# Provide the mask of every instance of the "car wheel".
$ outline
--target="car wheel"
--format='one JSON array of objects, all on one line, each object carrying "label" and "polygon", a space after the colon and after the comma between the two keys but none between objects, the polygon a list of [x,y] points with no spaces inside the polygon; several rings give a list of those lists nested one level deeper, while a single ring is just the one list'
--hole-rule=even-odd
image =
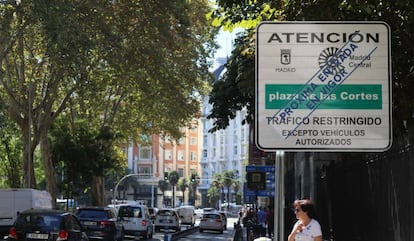
[{"label": "car wheel", "polygon": [[201,229],[199,229],[199,232],[202,233],[204,231]]},{"label": "car wheel", "polygon": [[120,238],[119,236],[118,241],[123,241],[124,234],[124,230],[122,229],[120,233]]}]

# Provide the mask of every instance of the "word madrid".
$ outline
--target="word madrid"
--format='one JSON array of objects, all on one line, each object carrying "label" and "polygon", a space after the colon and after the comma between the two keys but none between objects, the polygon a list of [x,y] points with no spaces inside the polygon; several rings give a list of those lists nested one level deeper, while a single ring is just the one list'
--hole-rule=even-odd
[{"label": "word madrid", "polygon": [[379,43],[379,33],[365,33],[363,34],[359,32],[347,33],[334,33],[336,32],[328,33],[312,33],[302,32],[298,33],[290,32],[283,33],[272,33],[269,38],[267,42],[270,43],[274,42],[279,43],[326,43],[324,42],[331,43],[338,43],[343,42],[343,43],[347,42],[360,43],[364,42],[369,43],[373,42],[374,43]]}]

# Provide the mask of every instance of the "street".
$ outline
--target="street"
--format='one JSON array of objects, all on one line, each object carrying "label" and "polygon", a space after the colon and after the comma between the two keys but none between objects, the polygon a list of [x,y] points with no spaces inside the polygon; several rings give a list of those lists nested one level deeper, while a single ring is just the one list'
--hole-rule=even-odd
[{"label": "street", "polygon": [[[223,232],[223,234],[217,233],[219,232],[210,231],[206,231],[202,233],[196,232],[185,237],[179,239],[177,240],[183,241],[204,240],[225,241],[231,238],[234,228],[234,223],[237,222],[237,218],[228,218],[227,223],[227,230]],[[149,241],[157,241],[164,240],[164,236],[165,234],[161,232],[156,232],[158,233],[154,233],[153,239],[149,239]],[[199,220],[196,221],[196,226],[198,226]],[[187,227],[183,225],[182,230],[183,230]]]}]

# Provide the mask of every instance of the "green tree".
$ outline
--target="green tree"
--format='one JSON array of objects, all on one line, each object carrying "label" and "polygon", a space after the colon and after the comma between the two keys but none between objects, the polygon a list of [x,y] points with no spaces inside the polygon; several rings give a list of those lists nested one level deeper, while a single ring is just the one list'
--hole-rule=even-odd
[{"label": "green tree", "polygon": [[[207,1],[107,1],[97,3],[88,1],[71,0],[59,1],[11,1],[0,3],[0,43],[1,83],[0,96],[7,107],[12,120],[19,125],[23,144],[23,185],[27,187],[37,187],[34,173],[33,154],[39,143],[41,148],[41,159],[45,170],[47,189],[53,196],[57,193],[53,163],[50,154],[49,132],[50,127],[57,117],[68,109],[68,105],[75,110],[68,114],[73,118],[87,119],[91,126],[98,126],[102,134],[109,126],[114,134],[122,133],[126,141],[128,135],[137,140],[140,135],[149,133],[168,134],[177,137],[181,136],[179,128],[186,125],[199,110],[198,94],[203,93],[205,86],[204,80],[211,76],[208,70],[209,64],[207,60],[212,54],[214,32],[205,16],[209,9]],[[93,187],[96,192],[103,189],[102,172],[93,177],[95,181]],[[96,200],[104,200],[101,196]]]},{"label": "green tree", "polygon": [[191,178],[189,186],[190,186],[191,195],[191,199],[193,200],[189,201],[194,205],[196,204],[197,194],[197,187],[199,186],[200,182],[200,178],[198,174],[194,172],[194,173],[191,174]]},{"label": "green tree", "polygon": [[172,188],[173,193],[172,202],[172,207],[175,208],[175,200],[176,196],[175,191],[176,188],[175,188],[177,184],[179,179],[179,175],[177,171],[172,171],[168,173],[168,181]]},{"label": "green tree", "polygon": [[0,171],[5,178],[2,179],[0,186],[3,188],[9,187],[14,188],[20,187],[22,182],[21,176],[21,164],[22,146],[21,139],[18,138],[18,130],[15,124],[7,120],[8,116],[3,114],[4,112],[3,106],[0,102],[0,160],[2,160],[0,167]]},{"label": "green tree", "polygon": [[235,118],[235,112],[245,106],[248,110],[243,122],[252,122],[254,110],[254,80],[255,36],[254,28],[262,21],[276,21],[331,20],[336,21],[363,20],[379,20],[387,22],[391,26],[392,38],[392,73],[394,84],[393,95],[400,97],[393,100],[394,117],[393,126],[394,133],[405,131],[404,123],[414,112],[412,100],[414,61],[405,56],[411,56],[414,51],[413,36],[414,17],[413,2],[402,0],[393,1],[389,0],[384,1],[372,0],[361,2],[356,0],[346,1],[331,1],[327,0],[317,1],[295,1],[291,0],[281,1],[249,1],[217,0],[218,8],[214,9],[210,14],[215,25],[230,31],[237,27],[246,28],[235,41],[235,47],[226,65],[227,71],[221,81],[215,82],[210,101],[213,105],[212,113],[207,117],[216,120],[211,131],[227,128],[230,119]]},{"label": "green tree", "polygon": [[50,1],[7,1],[0,4],[1,17],[0,44],[2,51],[0,57],[1,67],[4,74],[0,75],[2,97],[7,106],[12,120],[19,125],[23,142],[23,186],[36,188],[36,181],[34,173],[33,153],[37,146],[41,143],[41,157],[47,180],[46,185],[49,192],[55,197],[56,190],[54,169],[49,154],[47,134],[51,124],[54,120],[64,109],[66,104],[76,89],[82,87],[84,83],[80,77],[90,50],[93,38],[90,34],[95,27],[89,21],[93,16],[91,9],[99,9],[99,5],[92,8],[92,4],[80,1],[48,2]]},{"label": "green tree", "polygon": [[[224,185],[222,173],[215,173],[214,176],[214,180],[213,178],[212,185],[218,190],[219,194],[219,197],[220,205],[223,203],[224,193]],[[221,205],[220,207],[219,205],[219,209],[221,209]]]},{"label": "green tree", "polygon": [[241,193],[239,192],[240,190],[240,182],[239,180],[235,180],[233,184],[233,188],[235,195],[235,200],[236,204],[240,205],[241,203]]},{"label": "green tree", "polygon": [[182,178],[179,178],[177,185],[178,190],[180,190],[182,192],[183,198],[182,202],[185,203],[185,192],[189,186],[189,184],[186,178],[184,177],[180,177]]},{"label": "green tree", "polygon": [[120,173],[125,169],[124,155],[120,155],[121,152],[116,150],[116,145],[111,144],[115,141],[113,135],[108,128],[104,130],[96,129],[91,129],[87,123],[79,121],[70,126],[76,129],[72,129],[67,127],[65,119],[59,119],[55,124],[51,131],[52,141],[52,147],[53,159],[57,161],[53,165],[61,168],[64,178],[66,186],[71,188],[64,193],[73,196],[78,196],[83,193],[88,191],[92,191],[92,205],[103,205],[101,200],[96,200],[97,197],[103,197],[103,194],[95,194],[93,188],[84,190],[87,187],[92,187],[93,178],[97,176],[103,176],[111,170]]},{"label": "green tree", "polygon": [[230,203],[231,202],[230,197],[231,192],[230,189],[233,185],[234,187],[235,179],[235,174],[233,170],[227,170],[223,172],[222,177],[223,186],[227,188],[226,198],[227,202],[227,209],[229,209]]},{"label": "green tree", "polygon": [[218,188],[214,186],[213,186],[208,189],[207,194],[208,201],[210,206],[214,207],[218,201],[220,197],[220,192]]},{"label": "green tree", "polygon": [[163,202],[165,205],[165,190],[166,192],[169,188],[170,190],[170,186],[168,182],[164,180],[159,180],[158,183],[158,187],[161,192],[162,192],[163,196]]}]

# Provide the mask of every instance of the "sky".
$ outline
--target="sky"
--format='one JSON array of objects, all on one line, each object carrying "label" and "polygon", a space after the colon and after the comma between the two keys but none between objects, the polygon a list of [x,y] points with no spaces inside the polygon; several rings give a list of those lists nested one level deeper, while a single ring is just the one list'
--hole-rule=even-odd
[{"label": "sky", "polygon": [[216,39],[217,42],[220,47],[219,48],[216,52],[214,58],[214,64],[213,69],[215,69],[226,60],[227,57],[230,57],[233,46],[234,41],[238,32],[242,30],[235,30],[232,32],[225,31],[221,30],[218,35]]}]

